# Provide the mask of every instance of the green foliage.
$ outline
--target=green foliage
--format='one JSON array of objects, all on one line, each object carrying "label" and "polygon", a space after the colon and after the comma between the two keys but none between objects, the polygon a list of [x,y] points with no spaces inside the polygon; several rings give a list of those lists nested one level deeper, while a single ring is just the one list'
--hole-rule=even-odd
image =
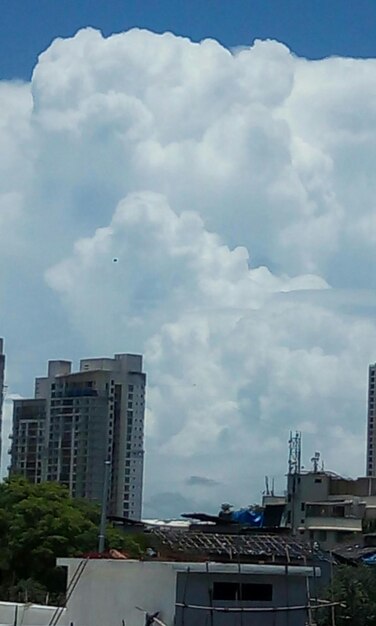
[{"label": "green foliage", "polygon": [[[337,602],[341,602],[345,606],[340,606],[335,608],[336,622],[336,626],[375,626],[376,622],[376,569],[372,566],[361,565],[356,567],[344,566],[340,566],[336,568],[331,588],[328,590],[327,599],[332,599]],[[320,617],[319,622],[320,626],[331,626],[332,623],[330,611],[325,610]]]},{"label": "green foliage", "polygon": [[[55,565],[56,557],[73,557],[97,550],[100,513],[99,508],[87,502],[70,498],[68,490],[59,484],[53,483],[32,484],[21,477],[13,477],[0,485],[0,593],[3,599],[17,599],[13,596],[28,597],[29,601],[38,601],[48,593],[51,600],[61,595],[65,587],[65,571]],[[125,551],[131,556],[140,556],[144,548],[138,539],[129,537],[116,529],[108,527],[106,538],[107,547]]]}]

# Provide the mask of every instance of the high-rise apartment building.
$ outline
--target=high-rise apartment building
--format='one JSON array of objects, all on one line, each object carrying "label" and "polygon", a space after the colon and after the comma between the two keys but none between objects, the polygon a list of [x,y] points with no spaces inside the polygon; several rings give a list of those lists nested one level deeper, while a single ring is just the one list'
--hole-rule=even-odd
[{"label": "high-rise apartment building", "polygon": [[367,459],[366,472],[367,476],[376,476],[376,459],[375,455],[376,447],[376,433],[375,429],[376,411],[376,395],[375,391],[376,377],[376,363],[369,366],[368,393],[368,404],[367,427]]},{"label": "high-rise apartment building", "polygon": [[22,474],[32,482],[37,483],[41,482],[42,470],[42,461],[44,450],[45,427],[46,415],[46,401],[42,399],[27,399],[25,400],[15,400],[13,408],[13,427],[11,453],[11,471]]},{"label": "high-rise apartment building", "polygon": [[109,512],[114,515],[141,518],[143,478],[145,390],[146,377],[142,370],[142,355],[118,354],[111,358],[81,359],[79,372],[71,372],[71,361],[50,361],[48,365],[48,375],[35,380],[35,397],[31,400],[18,400],[14,402],[13,425],[13,436],[11,450],[11,473],[21,473],[35,482],[56,481],[67,486],[72,496],[100,502],[102,498],[105,460],[110,460]]},{"label": "high-rise apartment building", "polygon": [[2,422],[2,414],[4,394],[4,387],[5,365],[4,344],[4,340],[0,337],[0,458],[1,456],[1,444]]}]

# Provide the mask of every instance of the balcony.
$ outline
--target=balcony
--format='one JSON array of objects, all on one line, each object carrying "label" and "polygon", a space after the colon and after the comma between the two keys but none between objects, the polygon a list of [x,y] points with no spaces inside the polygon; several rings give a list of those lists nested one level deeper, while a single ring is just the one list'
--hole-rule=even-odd
[{"label": "balcony", "polygon": [[362,532],[362,519],[358,518],[332,517],[306,517],[305,522],[300,527],[300,529],[313,530],[337,531],[352,532]]}]

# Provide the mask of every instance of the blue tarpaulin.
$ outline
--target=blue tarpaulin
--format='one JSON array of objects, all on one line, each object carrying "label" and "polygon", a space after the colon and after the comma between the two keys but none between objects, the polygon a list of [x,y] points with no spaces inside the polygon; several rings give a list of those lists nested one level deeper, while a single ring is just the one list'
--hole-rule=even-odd
[{"label": "blue tarpaulin", "polygon": [[237,523],[257,527],[261,527],[263,523],[263,512],[255,512],[248,508],[244,508],[237,511],[233,511],[231,515],[232,520]]},{"label": "blue tarpaulin", "polygon": [[376,553],[374,553],[374,554],[363,557],[362,560],[364,563],[372,565],[376,565]]}]

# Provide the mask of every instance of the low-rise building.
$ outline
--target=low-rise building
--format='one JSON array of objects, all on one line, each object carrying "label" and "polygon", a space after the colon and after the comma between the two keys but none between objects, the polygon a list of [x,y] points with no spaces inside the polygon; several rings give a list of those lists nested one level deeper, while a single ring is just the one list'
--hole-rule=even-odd
[{"label": "low-rise building", "polygon": [[159,528],[151,534],[151,541],[155,546],[154,556],[144,560],[112,559],[59,559],[58,564],[68,568],[67,619],[76,626],[101,626],[108,624],[144,626],[149,616],[155,615],[167,626],[204,626],[209,623],[213,626],[232,626],[237,623],[247,626],[305,626],[317,606],[320,580],[327,582],[328,565],[323,556],[289,536],[257,533],[231,535]]},{"label": "low-rise building", "polygon": [[306,472],[302,471],[298,473],[288,474],[285,519],[286,526],[290,528],[294,534],[299,534],[304,540],[317,541],[323,547],[328,549],[340,542],[348,540],[355,535],[360,535],[367,524],[376,518],[376,478],[368,477],[360,477],[355,480],[344,478],[332,472],[322,471],[316,471]]}]

